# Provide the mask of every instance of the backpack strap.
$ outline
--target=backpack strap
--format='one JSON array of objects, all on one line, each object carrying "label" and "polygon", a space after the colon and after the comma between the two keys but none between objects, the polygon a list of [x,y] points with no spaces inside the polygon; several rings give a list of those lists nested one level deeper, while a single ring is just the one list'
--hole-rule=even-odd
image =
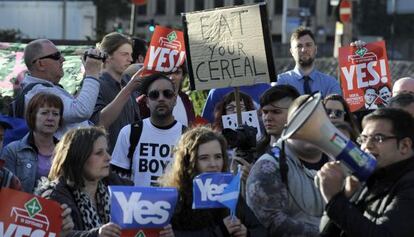
[{"label": "backpack strap", "polygon": [[283,183],[285,184],[288,189],[288,174],[289,168],[287,162],[285,151],[285,141],[282,141],[281,148],[277,147],[273,147],[266,153],[273,157],[275,161],[279,164],[279,169],[282,182]]},{"label": "backpack strap", "polygon": [[131,124],[131,129],[129,141],[130,141],[130,145],[128,151],[128,153],[127,157],[129,158],[130,162],[130,172],[132,169],[133,156],[136,149],[136,147],[141,136],[143,127],[143,121],[141,120]]},{"label": "backpack strap", "polygon": [[[130,145],[128,151],[127,157],[129,158],[130,164],[130,171],[132,170],[133,156],[141,136],[143,127],[143,121],[141,120],[131,124],[131,129],[129,141],[130,141]],[[187,127],[184,125],[182,125],[182,134],[186,131]]]}]

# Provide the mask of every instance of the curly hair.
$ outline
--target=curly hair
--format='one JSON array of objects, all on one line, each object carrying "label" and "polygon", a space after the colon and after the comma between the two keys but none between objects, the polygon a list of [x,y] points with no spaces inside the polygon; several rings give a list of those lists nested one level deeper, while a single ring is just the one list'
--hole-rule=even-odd
[{"label": "curly hair", "polygon": [[184,133],[179,141],[175,151],[173,164],[159,180],[160,186],[167,187],[173,187],[177,188],[180,196],[180,200],[177,206],[175,216],[178,216],[172,220],[173,226],[179,226],[178,228],[184,228],[197,229],[210,224],[217,218],[223,218],[223,210],[218,210],[214,211],[210,210],[192,210],[193,190],[193,180],[200,172],[196,169],[196,165],[198,156],[198,149],[200,145],[213,141],[219,141],[223,157],[223,167],[222,172],[228,171],[228,163],[227,146],[225,138],[220,134],[209,128],[200,126],[191,129]]}]

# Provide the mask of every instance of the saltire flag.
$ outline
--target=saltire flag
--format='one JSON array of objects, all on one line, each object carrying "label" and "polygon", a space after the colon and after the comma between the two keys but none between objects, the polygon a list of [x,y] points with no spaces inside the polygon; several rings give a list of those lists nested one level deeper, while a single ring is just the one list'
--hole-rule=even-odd
[{"label": "saltire flag", "polygon": [[238,168],[238,173],[236,174],[228,185],[229,186],[225,187],[223,193],[218,197],[217,201],[224,205],[225,206],[230,209],[230,212],[231,216],[235,216],[238,199],[240,192],[241,169],[241,168],[240,164]]}]

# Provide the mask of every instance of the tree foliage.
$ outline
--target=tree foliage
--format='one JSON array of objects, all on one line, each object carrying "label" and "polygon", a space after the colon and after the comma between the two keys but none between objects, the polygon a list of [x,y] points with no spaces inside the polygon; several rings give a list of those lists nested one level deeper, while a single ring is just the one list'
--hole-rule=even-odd
[{"label": "tree foliage", "polygon": [[117,17],[121,18],[125,18],[129,17],[130,14],[131,2],[130,0],[115,0],[117,1],[109,0],[93,0],[93,1],[97,8],[97,38],[100,39],[107,33],[106,30],[106,22],[110,19],[116,18]]}]

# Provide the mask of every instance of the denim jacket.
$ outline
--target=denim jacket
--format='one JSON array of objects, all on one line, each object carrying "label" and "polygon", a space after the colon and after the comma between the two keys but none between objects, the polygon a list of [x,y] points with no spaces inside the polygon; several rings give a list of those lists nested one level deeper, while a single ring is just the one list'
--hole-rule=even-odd
[{"label": "denim jacket", "polygon": [[[15,174],[19,179],[22,185],[22,190],[29,193],[33,193],[36,183],[36,178],[38,163],[38,152],[36,147],[34,144],[33,132],[29,132],[20,140],[15,141],[11,143],[4,147],[1,159],[5,159],[5,167]],[[57,139],[55,139],[55,144],[57,143]]]}]

